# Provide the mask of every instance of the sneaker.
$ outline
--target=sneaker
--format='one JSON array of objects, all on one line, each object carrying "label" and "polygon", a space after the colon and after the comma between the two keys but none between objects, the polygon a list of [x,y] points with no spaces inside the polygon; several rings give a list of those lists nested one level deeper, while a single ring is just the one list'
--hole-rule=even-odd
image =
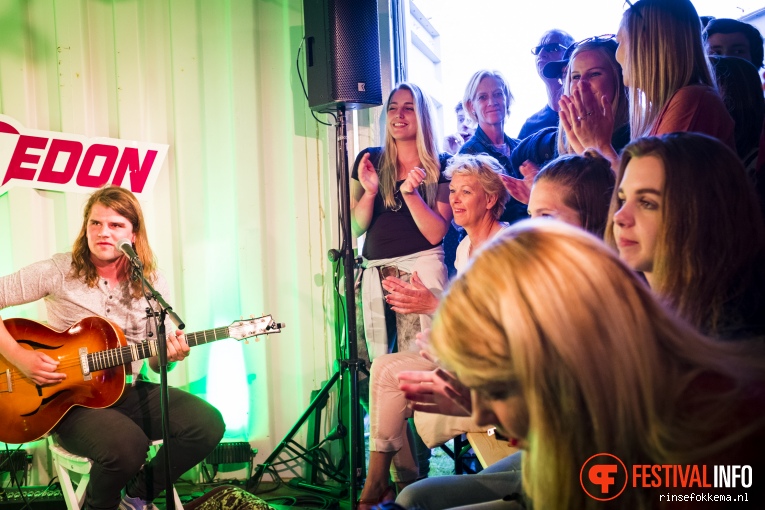
[{"label": "sneaker", "polygon": [[151,502],[147,502],[138,497],[134,498],[128,497],[126,494],[122,499],[119,506],[119,510],[159,510]]}]

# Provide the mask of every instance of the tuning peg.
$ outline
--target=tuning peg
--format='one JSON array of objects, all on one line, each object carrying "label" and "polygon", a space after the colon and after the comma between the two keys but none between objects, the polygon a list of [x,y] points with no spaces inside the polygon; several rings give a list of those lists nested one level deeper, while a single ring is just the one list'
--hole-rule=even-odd
[{"label": "tuning peg", "polygon": [[249,345],[249,339],[246,339],[245,338],[244,343]]},{"label": "tuning peg", "polygon": [[250,317],[252,319],[256,318],[255,317],[254,314],[251,314]]}]

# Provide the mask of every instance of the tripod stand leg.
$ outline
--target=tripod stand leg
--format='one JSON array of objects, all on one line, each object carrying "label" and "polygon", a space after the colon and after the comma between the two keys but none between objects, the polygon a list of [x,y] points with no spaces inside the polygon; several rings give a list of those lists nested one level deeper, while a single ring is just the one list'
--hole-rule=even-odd
[{"label": "tripod stand leg", "polygon": [[279,456],[292,440],[302,426],[310,417],[317,408],[324,403],[331,389],[341,376],[344,368],[340,367],[332,376],[314,398],[301,416],[266,460],[257,466],[256,471],[247,483],[247,489],[251,490],[259,484],[266,470]]}]

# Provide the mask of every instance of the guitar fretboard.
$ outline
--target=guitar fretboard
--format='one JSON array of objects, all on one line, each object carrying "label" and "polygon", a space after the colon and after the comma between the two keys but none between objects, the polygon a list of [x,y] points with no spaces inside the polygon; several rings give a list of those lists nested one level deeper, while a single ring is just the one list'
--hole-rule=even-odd
[{"label": "guitar fretboard", "polygon": [[[88,371],[93,372],[131,363],[132,362],[158,355],[157,340],[150,340],[140,344],[135,344],[117,348],[109,349],[93,353],[87,354]],[[229,327],[223,327],[186,334],[186,340],[190,347],[194,347],[215,341],[230,338]]]}]

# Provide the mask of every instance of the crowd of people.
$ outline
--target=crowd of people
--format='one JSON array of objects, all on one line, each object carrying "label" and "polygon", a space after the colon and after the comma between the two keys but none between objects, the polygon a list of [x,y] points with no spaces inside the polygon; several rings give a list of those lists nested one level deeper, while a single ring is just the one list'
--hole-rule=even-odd
[{"label": "crowd of people", "polygon": [[[545,32],[532,52],[549,101],[511,138],[504,129],[514,99],[507,79],[494,69],[474,72],[456,109],[459,130],[439,144],[428,93],[412,82],[397,83],[385,102],[386,128],[382,146],[365,149],[356,158],[351,178],[351,223],[354,236],[365,235],[358,292],[359,354],[369,362],[370,455],[366,481],[357,506],[365,510],[387,502],[425,510],[479,505],[483,508],[718,508],[682,498],[688,494],[682,486],[631,486],[613,499],[592,497],[579,473],[590,457],[606,452],[629,466],[748,466],[754,477],[745,501],[765,507],[765,102],[759,73],[763,66],[763,39],[754,27],[732,19],[700,19],[690,0],[638,0],[627,7],[615,32],[576,40],[557,27]],[[44,298],[51,327],[64,330],[93,314],[110,319],[134,346],[159,330],[146,311],[145,291],[119,246],[126,242],[136,253],[146,279],[166,294],[167,283],[157,269],[137,197],[123,188],[107,186],[90,196],[73,249],[0,278],[0,309]],[[167,485],[163,455],[145,463],[150,442],[161,437],[160,388],[141,374],[143,363],[136,361],[118,402],[106,409],[72,408],[53,431],[64,448],[93,461],[84,505],[93,509],[144,509]],[[170,388],[172,479],[205,458],[223,436],[225,425],[218,410],[194,395]],[[427,477],[428,452],[457,434],[495,428],[520,451],[474,475]],[[23,347],[0,320],[0,355],[40,389],[66,379],[53,355]],[[167,359],[174,364],[190,354],[182,331],[167,337]],[[154,355],[147,365],[157,372],[160,363]],[[457,271],[450,282],[446,261]],[[717,495],[736,496],[726,487]]]},{"label": "crowd of people", "polygon": [[[412,83],[400,83],[387,99],[385,146],[361,152],[354,165],[352,209],[356,235],[365,233],[360,317],[366,336],[359,340],[370,361],[370,461],[359,509],[394,501],[403,508],[436,509],[478,505],[482,508],[704,508],[683,498],[683,487],[629,488],[611,502],[596,501],[580,485],[580,469],[591,456],[607,451],[629,465],[747,465],[756,478],[748,493],[749,502],[765,503],[765,460],[765,279],[765,222],[763,218],[765,101],[758,73],[763,66],[763,40],[756,28],[736,20],[700,19],[690,0],[639,0],[628,6],[615,32],[576,40],[557,27],[546,32],[532,50],[549,101],[527,121],[516,139],[504,132],[513,99],[509,83],[497,70],[475,71],[458,106],[459,131],[445,138],[441,155],[437,153],[429,96]],[[427,478],[426,450],[464,432],[485,430],[492,426],[522,450],[477,474]],[[441,241],[453,227],[462,234],[460,244]],[[448,283],[443,250],[458,272]],[[385,331],[384,342],[373,330]]]}]

